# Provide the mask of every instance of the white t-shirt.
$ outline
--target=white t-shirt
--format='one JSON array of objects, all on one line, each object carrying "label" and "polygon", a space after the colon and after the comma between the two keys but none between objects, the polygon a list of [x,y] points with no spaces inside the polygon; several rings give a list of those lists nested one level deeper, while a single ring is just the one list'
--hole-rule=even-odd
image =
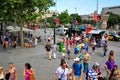
[{"label": "white t-shirt", "polygon": [[[62,79],[61,80],[67,80],[67,75],[69,75],[69,69],[67,68],[64,69],[62,67],[60,67],[56,70],[56,72],[58,76],[58,78],[61,78],[61,76],[62,76]],[[62,76],[62,74],[64,75]],[[63,73],[64,73],[64,74]]]}]

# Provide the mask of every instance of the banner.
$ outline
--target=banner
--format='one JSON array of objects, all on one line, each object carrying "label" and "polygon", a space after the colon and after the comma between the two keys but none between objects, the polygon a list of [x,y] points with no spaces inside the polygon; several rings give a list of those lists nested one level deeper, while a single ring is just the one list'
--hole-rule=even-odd
[{"label": "banner", "polygon": [[94,21],[97,21],[97,16],[98,16],[96,11],[95,13],[94,11]]}]

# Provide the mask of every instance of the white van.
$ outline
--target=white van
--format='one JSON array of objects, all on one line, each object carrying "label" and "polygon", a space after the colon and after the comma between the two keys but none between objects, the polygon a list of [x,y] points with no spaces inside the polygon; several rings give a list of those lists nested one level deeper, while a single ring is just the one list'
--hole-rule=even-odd
[{"label": "white van", "polygon": [[56,28],[55,31],[56,34],[60,35],[64,35],[68,30],[68,28]]}]

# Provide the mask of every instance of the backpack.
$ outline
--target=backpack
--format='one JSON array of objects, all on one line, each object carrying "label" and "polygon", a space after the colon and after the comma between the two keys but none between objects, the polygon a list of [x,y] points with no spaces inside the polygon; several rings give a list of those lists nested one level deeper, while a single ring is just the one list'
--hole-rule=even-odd
[{"label": "backpack", "polygon": [[74,49],[74,54],[78,54],[79,49],[80,48],[76,46]]}]

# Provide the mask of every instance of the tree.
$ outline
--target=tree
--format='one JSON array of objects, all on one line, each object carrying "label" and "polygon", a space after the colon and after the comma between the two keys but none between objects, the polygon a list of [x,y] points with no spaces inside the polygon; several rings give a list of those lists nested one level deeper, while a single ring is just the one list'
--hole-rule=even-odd
[{"label": "tree", "polygon": [[[0,15],[0,19],[7,23],[9,22],[10,23],[18,23],[20,25],[21,31],[21,45],[23,45],[23,31],[22,29],[24,21],[32,20],[33,19],[38,16],[41,16],[42,15],[42,11],[43,12],[49,8],[49,7],[54,5],[55,4],[53,0],[1,0],[0,3],[0,13],[1,11]],[[40,10],[39,11],[39,15],[35,14],[36,9]]]},{"label": "tree", "polygon": [[67,10],[62,12],[60,12],[62,13],[58,15],[58,17],[60,21],[61,24],[65,24],[69,23],[70,19],[70,17]]},{"label": "tree", "polygon": [[70,17],[71,19],[76,20],[79,22],[77,23],[81,23],[82,19],[78,14],[71,14]]},{"label": "tree", "polygon": [[110,15],[108,21],[109,22],[107,22],[109,27],[112,26],[113,26],[113,29],[115,25],[120,23],[120,15],[114,14],[110,12],[106,13]]}]

